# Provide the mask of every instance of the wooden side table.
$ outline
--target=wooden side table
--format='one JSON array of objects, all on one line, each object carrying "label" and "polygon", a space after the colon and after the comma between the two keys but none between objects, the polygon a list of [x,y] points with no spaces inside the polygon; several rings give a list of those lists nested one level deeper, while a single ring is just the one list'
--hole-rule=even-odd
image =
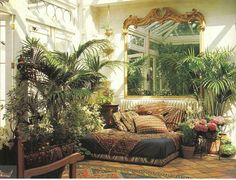
[{"label": "wooden side table", "polygon": [[102,116],[104,120],[106,125],[105,126],[104,128],[113,128],[114,126],[113,119],[112,114],[113,116],[113,113],[117,112],[119,108],[119,105],[107,104],[105,104],[100,107],[102,107],[101,110],[101,116]]}]

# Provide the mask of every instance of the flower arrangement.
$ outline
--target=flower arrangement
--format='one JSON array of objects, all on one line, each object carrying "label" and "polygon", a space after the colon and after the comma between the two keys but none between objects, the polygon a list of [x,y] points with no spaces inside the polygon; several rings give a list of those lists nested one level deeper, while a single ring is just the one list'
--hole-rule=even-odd
[{"label": "flower arrangement", "polygon": [[221,127],[225,124],[226,124],[226,121],[224,117],[220,116],[214,116],[203,119],[200,119],[195,121],[193,129],[198,133],[196,134],[206,137],[208,139],[216,139],[217,133],[217,132],[221,131]]}]

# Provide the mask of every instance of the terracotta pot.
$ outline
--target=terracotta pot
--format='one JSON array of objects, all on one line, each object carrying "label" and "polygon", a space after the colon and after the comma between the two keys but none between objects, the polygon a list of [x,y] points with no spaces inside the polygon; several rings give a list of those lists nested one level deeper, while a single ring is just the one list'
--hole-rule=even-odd
[{"label": "terracotta pot", "polygon": [[195,148],[195,146],[187,146],[181,145],[182,153],[183,157],[188,159],[193,157]]}]

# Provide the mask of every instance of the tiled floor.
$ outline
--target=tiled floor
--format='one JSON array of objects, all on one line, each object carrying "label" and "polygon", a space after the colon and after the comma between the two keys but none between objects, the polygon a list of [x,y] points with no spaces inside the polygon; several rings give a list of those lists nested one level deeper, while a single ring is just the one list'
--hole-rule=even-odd
[{"label": "tiled floor", "polygon": [[126,167],[130,169],[137,169],[139,168],[144,169],[148,169],[149,171],[153,171],[161,169],[164,172],[178,175],[182,175],[187,176],[193,178],[235,178],[236,180],[236,159],[230,159],[222,158],[220,161],[217,156],[204,156],[201,158],[198,156],[196,156],[192,159],[188,159],[178,158],[172,161],[163,167],[148,166],[142,165],[130,164],[115,162],[104,161],[94,160],[88,160],[81,162],[84,163],[89,163],[90,165],[99,166],[99,165],[106,166],[117,167],[117,168],[121,167],[124,168]]}]

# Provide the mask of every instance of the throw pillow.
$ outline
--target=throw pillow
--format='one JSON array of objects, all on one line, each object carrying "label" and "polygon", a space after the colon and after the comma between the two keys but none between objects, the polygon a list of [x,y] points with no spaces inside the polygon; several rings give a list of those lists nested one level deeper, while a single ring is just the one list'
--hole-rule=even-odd
[{"label": "throw pillow", "polygon": [[136,126],[137,133],[143,133],[141,134],[148,133],[163,133],[168,132],[168,130],[164,122],[160,117],[149,115],[143,115],[145,116],[141,116],[137,117],[134,121]]},{"label": "throw pillow", "polygon": [[135,106],[135,110],[138,114],[143,115],[149,115],[156,114],[165,115],[168,111],[168,109],[172,107],[172,106],[166,103],[160,102],[162,103],[155,103],[149,104],[139,105]]},{"label": "throw pillow", "polygon": [[114,123],[117,129],[121,131],[127,131],[127,129],[123,123],[122,121],[121,123],[121,114],[118,110],[118,112],[113,113],[113,117]]},{"label": "throw pillow", "polygon": [[171,108],[166,116],[164,116],[164,120],[169,131],[175,131],[179,128],[179,124],[184,120],[186,113],[185,111],[177,108],[172,108],[172,110]]},{"label": "throw pillow", "polygon": [[139,116],[136,112],[132,111],[127,111],[129,112],[121,112],[121,120],[127,129],[127,130],[131,132],[135,132],[134,119]]}]

